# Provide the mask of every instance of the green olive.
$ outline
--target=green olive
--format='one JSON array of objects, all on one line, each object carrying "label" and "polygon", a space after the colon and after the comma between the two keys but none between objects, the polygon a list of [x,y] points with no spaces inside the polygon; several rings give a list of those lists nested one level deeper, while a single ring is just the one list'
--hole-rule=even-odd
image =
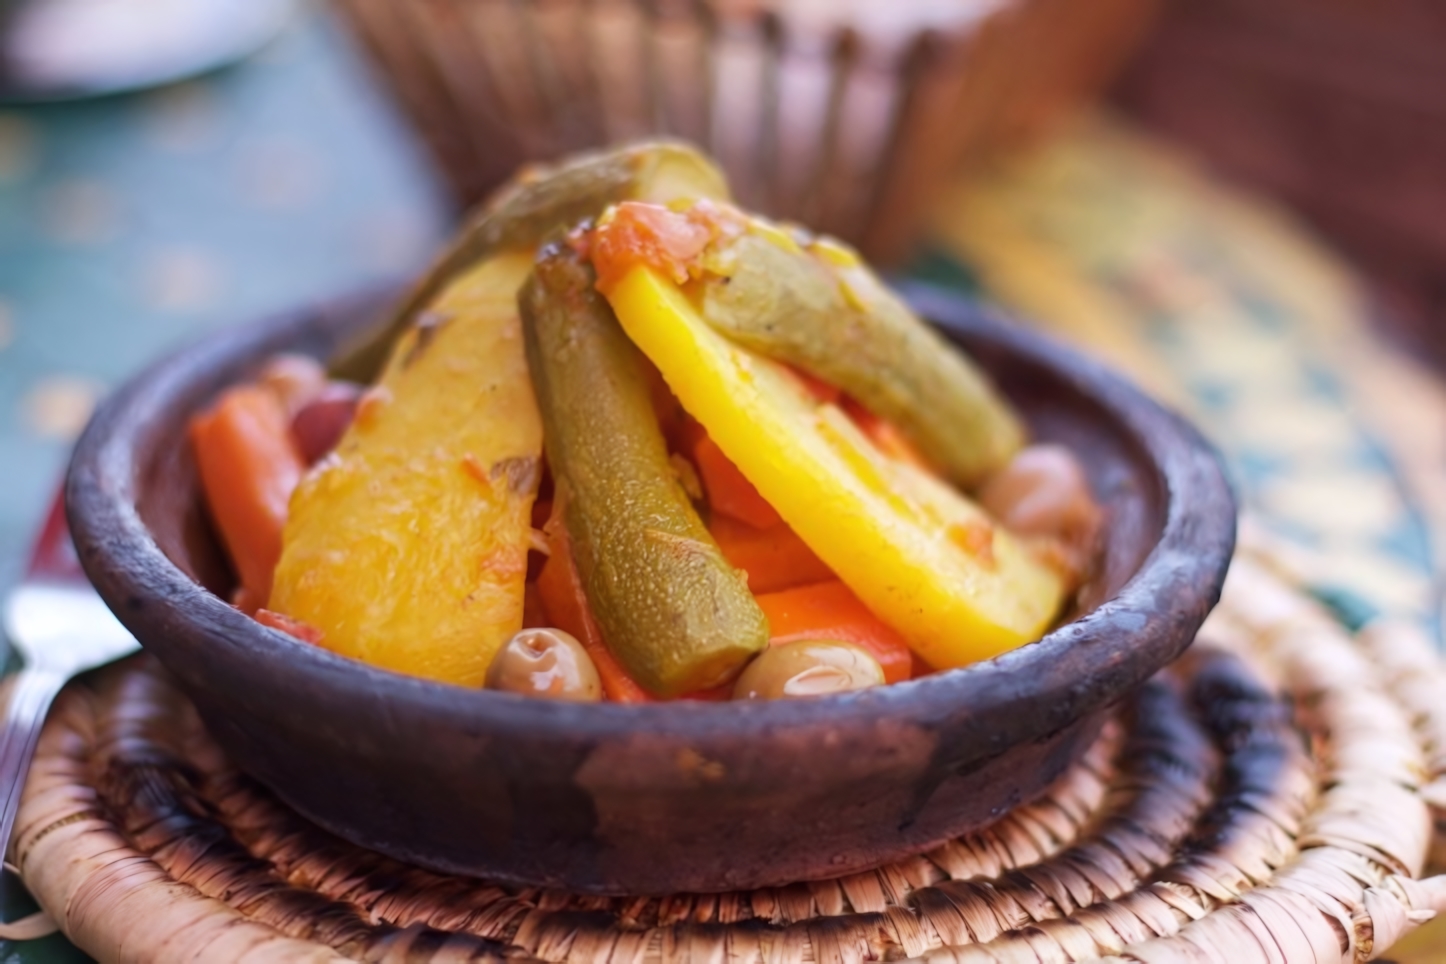
[{"label": "green olive", "polygon": [[601,683],[593,661],[576,638],[561,630],[553,628],[533,628],[519,631],[499,651],[490,666],[486,678],[487,688],[551,699],[578,702],[599,701],[602,696]]},{"label": "green olive", "polygon": [[778,699],[825,695],[862,689],[883,684],[885,680],[882,668],[877,660],[865,650],[853,644],[832,640],[803,640],[771,646],[748,664],[736,682],[733,692],[733,699]]}]

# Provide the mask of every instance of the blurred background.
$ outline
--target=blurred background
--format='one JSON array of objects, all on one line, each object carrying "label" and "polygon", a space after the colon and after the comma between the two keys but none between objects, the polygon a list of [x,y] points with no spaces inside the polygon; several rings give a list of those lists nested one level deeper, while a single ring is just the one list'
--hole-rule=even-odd
[{"label": "blurred background", "polygon": [[13,579],[72,441],[103,394],[163,352],[213,329],[415,274],[464,210],[525,161],[658,131],[700,142],[723,163],[743,203],[844,236],[885,267],[988,297],[1108,358],[1201,423],[1227,454],[1246,499],[1269,525],[1323,554],[1335,579],[1370,605],[1410,614],[1439,630],[1438,533],[1446,533],[1446,411],[1430,364],[1446,364],[1446,58],[1446,7],[1421,0],[644,0],[10,0],[0,10],[0,585]]},{"label": "blurred background", "polygon": [[102,395],[165,351],[213,329],[415,274],[465,209],[526,161],[659,131],[699,142],[720,158],[742,202],[843,236],[892,271],[967,289],[1108,358],[1201,422],[1229,457],[1238,484],[1265,523],[1325,555],[1337,581],[1364,604],[1406,613],[1439,630],[1438,533],[1446,533],[1446,411],[1433,367],[1446,363],[1446,60],[1446,8],[1424,0],[862,0],[193,0],[17,0],[0,6],[0,584],[12,579],[75,436]]},{"label": "blurred background", "polygon": [[0,8],[0,585],[12,580],[73,440],[99,398],[160,354],[213,329],[415,274],[467,207],[525,161],[659,131],[696,140],[720,158],[742,202],[847,237],[885,267],[988,297],[1110,359],[1200,422],[1228,455],[1238,484],[1265,523],[1323,554],[1333,578],[1364,604],[1412,615],[1439,631],[1438,535],[1446,532],[1446,407],[1432,366],[1446,361],[1446,58],[1446,7],[1418,0],[681,0],[11,0]]},{"label": "blurred background", "polygon": [[716,154],[744,203],[844,236],[888,269],[986,297],[1111,361],[1199,422],[1222,449],[1255,521],[1316,552],[1331,601],[1344,612],[1389,610],[1441,630],[1440,550],[1446,536],[1446,175],[1446,5],[1429,0],[647,0],[8,0],[0,4],[0,587],[13,581],[74,440],[100,397],[164,352],[212,330],[416,274],[465,210],[523,162],[658,131],[692,139]]}]

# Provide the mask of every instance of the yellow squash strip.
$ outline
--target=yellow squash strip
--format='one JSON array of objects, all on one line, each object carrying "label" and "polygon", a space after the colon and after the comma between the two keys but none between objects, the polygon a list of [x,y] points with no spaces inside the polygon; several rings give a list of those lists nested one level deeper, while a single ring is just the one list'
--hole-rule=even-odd
[{"label": "yellow squash strip", "polygon": [[328,649],[392,670],[465,685],[481,685],[492,656],[521,625],[530,515],[540,475],[542,429],[525,358],[515,294],[532,268],[531,252],[496,256],[458,278],[432,307],[429,327],[409,329],[396,344],[380,380],[359,407],[357,418],[333,454],[306,478],[293,496],[269,608],[316,627]]},{"label": "yellow squash strip", "polygon": [[685,409],[702,424],[719,447],[799,535],[879,617],[901,633],[920,656],[936,668],[955,667],[996,655],[1039,637],[1061,605],[1062,582],[1001,529],[993,527],[984,512],[953,489],[878,451],[837,407],[819,404],[787,369],[735,345],[711,329],[677,284],[641,265],[625,273],[607,295],[627,334],[659,369]]}]

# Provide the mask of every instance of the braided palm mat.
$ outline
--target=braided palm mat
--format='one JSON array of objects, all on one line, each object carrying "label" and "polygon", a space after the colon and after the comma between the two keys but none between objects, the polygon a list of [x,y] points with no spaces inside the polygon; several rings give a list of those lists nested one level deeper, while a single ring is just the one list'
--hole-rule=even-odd
[{"label": "braided palm mat", "polygon": [[1377,621],[1353,636],[1303,592],[1260,536],[1247,531],[1222,602],[1187,657],[1146,686],[1118,715],[1086,757],[1039,800],[1012,812],[992,827],[891,866],[846,878],[743,893],[646,899],[580,897],[435,875],[351,846],[306,823],[229,765],[161,670],[142,656],[67,689],[45,730],[16,827],[14,857],[28,886],[76,944],[103,961],[448,961],[504,959],[621,964],[790,964],[918,959],[941,963],[1110,961],[1232,964],[1366,961],[1446,903],[1446,877],[1419,879],[1432,840],[1431,801],[1445,799],[1446,671],[1410,623]]}]

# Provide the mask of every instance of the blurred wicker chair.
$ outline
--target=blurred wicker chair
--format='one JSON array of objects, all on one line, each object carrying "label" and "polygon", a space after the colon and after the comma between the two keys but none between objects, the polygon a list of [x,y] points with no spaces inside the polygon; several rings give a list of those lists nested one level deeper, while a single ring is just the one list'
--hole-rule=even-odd
[{"label": "blurred wicker chair", "polygon": [[1352,257],[1375,281],[1398,332],[1430,352],[1438,366],[1446,366],[1446,178],[1446,78],[1441,51],[1446,41],[1446,8],[1432,0],[1174,0],[1120,86],[1119,99],[1140,118],[1201,153],[1235,179],[1266,190],[1294,205]]},{"label": "blurred wicker chair", "polygon": [[475,203],[522,162],[657,132],[695,140],[721,160],[742,203],[846,237],[883,262],[906,255],[923,212],[944,177],[962,162],[976,161],[997,144],[1029,136],[1102,87],[1135,44],[1154,7],[1154,0],[909,0],[891,4],[849,0],[337,0],[438,160],[460,202]]}]

